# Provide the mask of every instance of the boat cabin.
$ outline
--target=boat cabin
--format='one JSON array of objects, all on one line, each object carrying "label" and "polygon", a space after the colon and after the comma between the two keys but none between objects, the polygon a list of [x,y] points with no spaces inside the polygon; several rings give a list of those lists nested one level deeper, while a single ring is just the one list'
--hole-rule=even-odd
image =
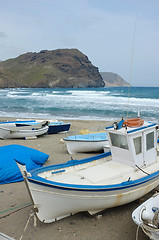
[{"label": "boat cabin", "polygon": [[117,124],[111,127],[107,128],[108,138],[110,148],[112,155],[112,161],[114,161],[124,163],[129,165],[135,167],[135,166],[140,167],[148,166],[156,162],[157,162],[157,125],[150,122],[145,122],[142,126],[136,127],[130,127],[124,126],[118,127],[118,125]]}]

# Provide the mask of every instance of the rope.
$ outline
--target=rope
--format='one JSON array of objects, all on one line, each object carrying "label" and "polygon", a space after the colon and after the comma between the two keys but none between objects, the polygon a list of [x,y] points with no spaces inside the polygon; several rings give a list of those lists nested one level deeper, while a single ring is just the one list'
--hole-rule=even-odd
[{"label": "rope", "polygon": [[[14,213],[27,207],[33,204],[31,203],[33,202],[28,202],[30,203],[27,203],[17,206],[13,208],[8,209],[0,212],[0,214],[2,214],[6,212],[11,211],[15,209],[17,209],[17,210],[14,211],[8,214],[1,217],[0,218],[1,219],[6,217]],[[27,228],[30,220],[33,215],[34,219],[34,227],[36,227],[37,223],[36,224],[36,219],[35,212],[31,213],[30,214],[30,215],[26,223],[25,227],[23,231],[24,232],[21,236],[19,240],[23,240],[22,239]],[[18,209],[16,208],[20,208]]]},{"label": "rope", "polygon": [[[151,239],[154,240],[154,238],[152,235],[151,233],[154,233],[155,234],[156,232],[157,236],[155,237],[159,236],[159,230],[158,226],[159,228],[158,221],[159,213],[159,209],[157,210],[156,210],[153,218],[151,222],[151,225],[148,225],[148,223],[146,224],[143,220],[141,225],[138,225],[136,233],[136,240],[138,240],[139,227],[140,228],[141,226],[141,228],[146,235]],[[159,239],[157,238],[155,238],[155,239]]]},{"label": "rope", "polygon": [[153,233],[157,233],[158,236],[159,232],[158,223],[158,218],[159,210],[157,210],[154,215],[151,226],[149,225],[144,223],[144,221],[142,222],[141,227],[143,231],[150,239],[154,239],[152,236],[151,232]]},{"label": "rope", "polygon": [[142,169],[137,165],[134,166],[137,167],[139,170],[148,175],[151,175]]},{"label": "rope", "polygon": [[138,225],[136,232],[136,240],[138,240],[139,231],[140,225]]},{"label": "rope", "polygon": [[143,228],[148,231],[158,232],[159,234],[159,229],[152,226],[147,225],[143,222],[141,226]]},{"label": "rope", "polygon": [[[12,211],[14,212],[8,213],[8,214],[1,217],[0,218],[1,219],[6,217],[12,214],[25,208],[31,205],[32,203],[33,202],[28,202],[30,203],[27,203],[17,206],[13,208],[8,209],[0,212],[0,214],[2,214],[6,212],[14,210],[16,211]],[[18,210],[17,208],[19,208]],[[16,209],[17,209],[17,210],[15,210]]]},{"label": "rope", "polygon": [[33,202],[28,202],[30,203],[27,203],[14,207],[11,208],[3,211],[1,212],[0,213],[1,214],[6,212],[9,211],[16,209],[20,207],[25,206],[29,204],[29,205]]},{"label": "rope", "polygon": [[19,240],[23,240],[22,239],[27,228],[30,220],[33,215],[34,217],[34,224],[35,222],[35,217],[36,219],[35,214],[34,212],[32,213],[31,213],[26,223],[25,227],[23,231],[24,232],[21,236]]},{"label": "rope", "polygon": [[152,232],[159,233],[159,229],[158,228],[154,228],[145,224],[144,225],[144,221],[141,226],[141,227],[143,231],[149,238],[153,240],[154,239],[151,234],[150,232]]},{"label": "rope", "polygon": [[138,225],[136,232],[136,240],[138,240],[139,233],[139,229],[141,226],[141,228],[146,235],[152,240],[154,239],[151,234],[150,232],[153,231],[151,232],[155,232],[159,233],[159,229],[156,229],[145,224],[144,225],[144,221],[141,225]]}]

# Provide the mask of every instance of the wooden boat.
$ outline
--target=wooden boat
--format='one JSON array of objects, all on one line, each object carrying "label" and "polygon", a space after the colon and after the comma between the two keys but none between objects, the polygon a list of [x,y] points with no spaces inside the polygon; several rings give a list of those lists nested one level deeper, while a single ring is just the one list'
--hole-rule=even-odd
[{"label": "wooden boat", "polygon": [[47,133],[48,129],[48,121],[43,121],[38,124],[33,126],[34,125],[19,127],[18,128],[14,122],[2,123],[0,125],[0,139],[9,139],[30,138],[36,138],[37,136],[41,136]]},{"label": "wooden boat", "polygon": [[34,209],[38,218],[41,222],[48,223],[52,222],[81,211],[87,211],[91,214],[97,213],[107,208],[115,207],[121,205],[126,204],[139,198],[146,194],[156,187],[159,183],[159,157],[157,157],[156,144],[157,146],[157,124],[145,123],[141,126],[131,128],[124,125],[122,120],[119,124],[115,124],[107,129],[108,139],[111,152],[104,153],[81,160],[71,160],[65,163],[39,168],[29,172],[26,171],[25,165],[21,165],[17,160],[21,171],[25,180],[26,185],[33,202]]},{"label": "wooden boat", "polygon": [[159,193],[157,193],[153,195],[153,196],[143,203],[133,211],[132,216],[133,221],[140,227],[141,227],[143,231],[150,239],[157,240],[159,239]]},{"label": "wooden boat", "polygon": [[64,140],[66,144],[67,150],[69,154],[72,154],[84,152],[102,152],[104,148],[104,147],[108,146],[108,139],[107,134],[106,132],[103,132],[99,133],[94,133],[90,134],[78,135],[69,136],[65,138],[64,139]]}]

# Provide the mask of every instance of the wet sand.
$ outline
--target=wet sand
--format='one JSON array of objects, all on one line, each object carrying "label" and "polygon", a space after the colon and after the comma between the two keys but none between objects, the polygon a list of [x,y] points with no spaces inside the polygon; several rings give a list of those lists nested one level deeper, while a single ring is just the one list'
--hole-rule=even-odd
[{"label": "wet sand", "polygon": [[[1,232],[17,240],[23,235],[23,240],[64,240],[85,240],[89,239],[94,240],[135,240],[137,227],[133,222],[131,216],[133,210],[143,201],[152,195],[153,191],[145,196],[141,199],[133,202],[126,205],[110,209],[108,209],[98,216],[97,217],[93,217],[84,212],[76,214],[56,222],[48,224],[41,223],[37,218],[37,226],[35,228],[33,224],[33,216],[30,220],[25,233],[23,232],[31,212],[31,205],[26,205],[31,202],[29,195],[23,182],[22,182],[0,185],[0,232]],[[4,140],[0,140],[0,146],[3,146],[11,144],[17,144],[33,148],[49,154],[49,158],[45,165],[49,165],[66,162],[72,158],[68,153],[65,144],[60,141],[62,139],[66,136],[78,134],[81,129],[86,129],[92,132],[101,131],[112,123],[104,121],[71,121],[73,120],[63,122],[71,122],[72,124],[69,132],[49,135],[45,135],[34,140],[18,140],[12,139]],[[80,159],[94,155],[96,154],[78,154],[80,153],[72,155],[74,159]],[[140,228],[138,240],[144,240],[148,239]]]}]

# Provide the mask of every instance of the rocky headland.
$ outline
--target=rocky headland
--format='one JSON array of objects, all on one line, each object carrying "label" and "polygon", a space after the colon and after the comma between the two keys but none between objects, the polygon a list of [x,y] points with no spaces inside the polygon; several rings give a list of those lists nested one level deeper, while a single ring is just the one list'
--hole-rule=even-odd
[{"label": "rocky headland", "polygon": [[0,88],[61,88],[95,88],[109,86],[125,86],[125,81],[120,78],[117,74],[109,73],[100,73],[98,68],[93,65],[86,55],[85,55],[77,49],[59,49],[50,51],[46,50],[43,50],[38,53],[34,52],[29,52],[19,56],[15,58],[0,62]]}]

